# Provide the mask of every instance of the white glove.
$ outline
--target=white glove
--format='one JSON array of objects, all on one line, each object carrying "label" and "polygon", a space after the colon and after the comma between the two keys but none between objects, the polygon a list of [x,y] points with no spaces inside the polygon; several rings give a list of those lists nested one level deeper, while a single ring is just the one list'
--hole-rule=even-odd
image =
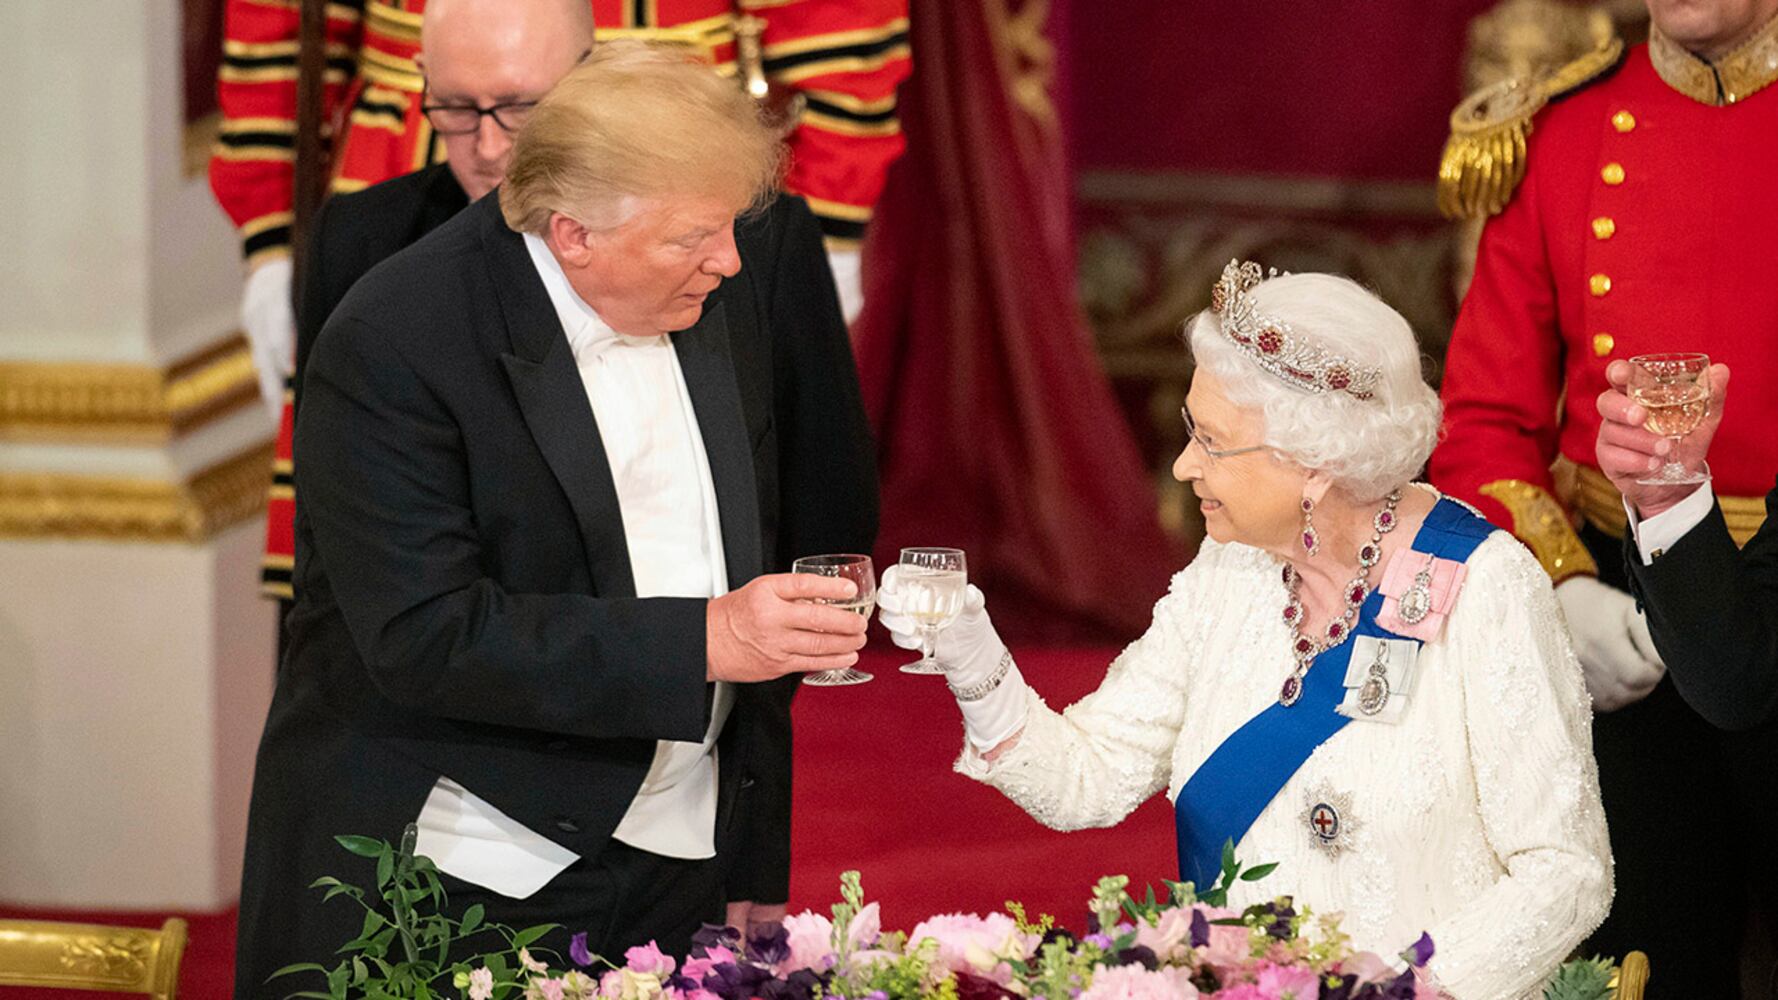
[{"label": "white glove", "polygon": [[292,301],[293,264],[287,256],[268,260],[254,267],[246,279],[240,314],[241,323],[248,340],[264,403],[275,422],[281,420],[286,378],[294,372],[295,322]]},{"label": "white glove", "polygon": [[828,258],[845,322],[850,326],[862,309],[864,298],[862,283],[861,253],[858,249],[829,250]]},{"label": "white glove", "polygon": [[1653,643],[1643,614],[1636,608],[1634,597],[1587,576],[1576,576],[1562,582],[1555,591],[1567,621],[1595,711],[1611,712],[1645,698],[1661,680],[1666,669]]},{"label": "white glove", "polygon": [[[1024,729],[1027,711],[1026,685],[986,613],[984,596],[977,586],[968,585],[963,610],[953,623],[939,632],[935,645],[936,658],[946,671],[945,680],[955,695],[990,684],[1006,660],[1006,671],[993,690],[971,700],[958,699],[969,741],[979,751],[989,751]],[[923,639],[913,619],[903,613],[906,596],[899,591],[899,565],[885,570],[877,592],[879,618],[899,648],[921,650]]]}]

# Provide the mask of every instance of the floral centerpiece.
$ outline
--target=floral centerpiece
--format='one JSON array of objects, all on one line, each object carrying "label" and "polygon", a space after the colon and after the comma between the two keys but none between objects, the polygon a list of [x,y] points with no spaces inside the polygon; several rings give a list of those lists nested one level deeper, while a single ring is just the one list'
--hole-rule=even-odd
[{"label": "floral centerpiece", "polygon": [[[1244,869],[1226,844],[1218,883],[1207,891],[1172,881],[1133,897],[1127,876],[1104,877],[1092,891],[1084,933],[1069,932],[1047,916],[1033,921],[1016,902],[997,913],[934,915],[905,932],[883,929],[877,903],[866,901],[857,871],[842,875],[840,900],[827,915],[807,911],[787,918],[769,933],[744,940],[733,928],[706,926],[684,958],[665,954],[653,944],[629,949],[619,963],[588,952],[585,933],[572,936],[567,957],[533,948],[554,925],[518,930],[484,922],[477,906],[455,921],[437,912],[445,900],[430,861],[412,854],[412,828],[399,849],[369,838],[339,837],[346,849],[377,861],[377,889],[369,891],[329,878],[315,883],[331,897],[349,896],[367,911],[362,934],[339,950],[347,957],[332,968],[302,963],[277,974],[319,973],[327,989],[292,994],[322,1000],[425,1000],[448,997],[487,1000],[1130,1000],[1435,1000],[1442,996],[1425,968],[1436,946],[1426,934],[1393,959],[1353,950],[1336,914],[1317,914],[1286,896],[1236,912],[1225,905],[1230,885],[1262,878],[1275,866]],[[1546,1000],[1610,1000],[1613,966],[1597,959],[1568,965],[1546,991]],[[474,954],[452,956],[453,947],[473,942]]]}]

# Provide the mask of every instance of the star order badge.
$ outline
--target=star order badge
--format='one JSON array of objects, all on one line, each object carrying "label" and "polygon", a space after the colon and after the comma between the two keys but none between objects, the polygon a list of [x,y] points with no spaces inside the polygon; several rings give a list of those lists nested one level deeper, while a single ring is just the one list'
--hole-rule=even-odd
[{"label": "star order badge", "polygon": [[1300,816],[1312,844],[1332,859],[1353,845],[1352,836],[1358,826],[1351,809],[1350,794],[1334,791],[1329,783],[1323,782],[1311,788],[1305,798],[1305,807]]}]

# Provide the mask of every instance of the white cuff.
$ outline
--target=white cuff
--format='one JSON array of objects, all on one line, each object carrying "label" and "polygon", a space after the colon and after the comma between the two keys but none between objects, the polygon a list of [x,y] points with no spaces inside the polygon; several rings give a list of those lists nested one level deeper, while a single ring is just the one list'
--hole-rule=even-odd
[{"label": "white cuff", "polygon": [[966,734],[971,745],[979,753],[986,753],[1021,731],[1025,725],[1028,713],[1028,688],[1015,662],[999,684],[987,695],[972,701],[958,703],[964,718]]},{"label": "white cuff", "polygon": [[1643,565],[1651,565],[1653,561],[1705,519],[1716,502],[1711,484],[1707,482],[1702,484],[1684,499],[1662,513],[1640,521],[1628,500],[1623,501],[1630,530],[1637,543]]}]

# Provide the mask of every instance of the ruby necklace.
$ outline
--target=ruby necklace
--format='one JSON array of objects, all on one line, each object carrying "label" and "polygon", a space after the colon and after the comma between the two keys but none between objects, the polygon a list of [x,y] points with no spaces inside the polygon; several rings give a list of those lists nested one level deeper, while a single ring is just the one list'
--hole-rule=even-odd
[{"label": "ruby necklace", "polygon": [[1292,646],[1296,666],[1281,686],[1279,703],[1288,708],[1299,700],[1303,691],[1303,679],[1316,656],[1348,638],[1354,619],[1370,592],[1370,572],[1380,560],[1382,537],[1394,529],[1397,523],[1396,508],[1401,498],[1401,492],[1398,488],[1387,495],[1383,508],[1373,516],[1373,533],[1369,541],[1360,547],[1357,554],[1358,569],[1346,588],[1344,609],[1341,615],[1328,623],[1323,638],[1315,639],[1303,633],[1304,610],[1298,595],[1300,575],[1288,561],[1281,570],[1288,595],[1282,616],[1296,634]]}]

